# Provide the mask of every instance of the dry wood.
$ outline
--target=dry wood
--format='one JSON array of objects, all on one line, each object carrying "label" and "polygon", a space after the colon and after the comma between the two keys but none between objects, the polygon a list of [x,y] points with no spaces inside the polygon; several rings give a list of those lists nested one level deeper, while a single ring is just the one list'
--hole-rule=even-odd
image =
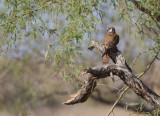
[{"label": "dry wood", "polygon": [[89,48],[90,50],[94,48],[97,48],[102,54],[103,55],[107,52],[115,64],[109,64],[98,66],[91,68],[87,69],[85,76],[85,83],[84,85],[76,95],[75,93],[73,97],[72,95],[71,98],[65,102],[63,103],[68,105],[73,104],[80,103],[86,101],[91,94],[93,90],[96,86],[96,80],[105,78],[109,76],[110,76],[111,71],[113,75],[117,75],[121,80],[139,96],[145,100],[149,103],[156,107],[158,107],[160,104],[160,96],[158,96],[155,92],[150,89],[145,85],[144,85],[142,81],[135,76],[132,72],[125,59],[121,53],[117,48],[110,49],[106,48],[103,44],[93,41],[92,41],[91,45]]}]

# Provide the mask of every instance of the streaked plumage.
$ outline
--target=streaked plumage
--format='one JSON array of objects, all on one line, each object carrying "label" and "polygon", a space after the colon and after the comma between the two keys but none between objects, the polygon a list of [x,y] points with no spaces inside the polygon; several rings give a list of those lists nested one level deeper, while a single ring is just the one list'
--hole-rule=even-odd
[{"label": "streaked plumage", "polygon": [[[119,42],[119,35],[116,34],[115,29],[114,27],[111,27],[107,29],[108,32],[107,33],[104,40],[104,43],[107,48],[112,48],[116,46]],[[108,63],[109,59],[110,59],[109,55],[105,54],[103,57],[103,61],[104,63]]]}]

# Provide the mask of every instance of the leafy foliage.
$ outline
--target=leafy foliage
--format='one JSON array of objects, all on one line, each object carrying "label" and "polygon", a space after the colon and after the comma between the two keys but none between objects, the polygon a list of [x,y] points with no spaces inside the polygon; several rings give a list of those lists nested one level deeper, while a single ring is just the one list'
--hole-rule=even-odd
[{"label": "leafy foliage", "polygon": [[[147,39],[151,40],[152,46],[156,47],[156,51],[158,51],[159,53],[160,47],[160,33],[159,35],[160,29],[160,5],[159,7],[160,1],[154,0],[143,0],[139,1],[135,0],[128,0],[130,1],[124,0],[121,1],[117,0],[112,0],[112,3],[119,12],[120,17],[118,17],[122,20],[126,20],[130,29],[135,35],[135,38]],[[148,44],[150,43],[145,43]]]},{"label": "leafy foliage", "polygon": [[60,61],[62,59],[67,59],[75,56],[77,52],[80,48],[79,46],[84,38],[84,34],[87,34],[89,38],[94,30],[94,24],[98,22],[98,17],[93,14],[100,11],[98,9],[100,4],[102,4],[102,1],[96,0],[40,0],[5,0],[3,8],[1,8],[0,17],[0,21],[1,37],[5,41],[1,45],[1,47],[7,44],[8,48],[14,45],[17,40],[22,40],[26,38],[34,39],[39,38],[37,39],[43,38],[47,39],[48,47],[50,47],[54,53],[54,58],[56,62]]}]

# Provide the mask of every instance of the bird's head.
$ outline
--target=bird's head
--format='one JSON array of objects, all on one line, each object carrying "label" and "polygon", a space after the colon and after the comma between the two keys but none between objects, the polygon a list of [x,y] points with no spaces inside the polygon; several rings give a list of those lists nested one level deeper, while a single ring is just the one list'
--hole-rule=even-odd
[{"label": "bird's head", "polygon": [[115,28],[114,27],[109,27],[107,30],[109,34],[111,32],[115,33]]}]

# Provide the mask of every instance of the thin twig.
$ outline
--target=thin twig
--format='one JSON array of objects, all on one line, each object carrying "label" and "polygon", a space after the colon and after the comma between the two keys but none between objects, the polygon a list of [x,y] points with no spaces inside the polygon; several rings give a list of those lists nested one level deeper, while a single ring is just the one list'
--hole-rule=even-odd
[{"label": "thin twig", "polygon": [[141,78],[148,70],[148,68],[149,70],[151,66],[156,59],[157,59],[158,53],[157,53],[154,58],[147,67],[143,72],[139,74],[137,78]]},{"label": "thin twig", "polygon": [[121,99],[123,95],[129,88],[130,87],[126,87],[122,92],[119,97],[115,102],[110,110],[107,115],[108,116],[112,113],[114,109],[117,104]]},{"label": "thin twig", "polygon": [[131,70],[132,69],[136,62],[139,57],[143,54],[145,54],[145,53],[155,49],[156,48],[150,48],[145,51],[141,52],[140,51],[134,60],[131,66]]},{"label": "thin twig", "polygon": [[[137,21],[133,20],[135,19],[133,17],[132,19],[134,23],[138,29],[139,31],[140,29],[144,35],[148,35],[146,36],[153,41],[155,41],[154,38],[153,38],[147,33],[145,33],[143,29],[141,30],[139,26],[138,27]],[[142,24],[141,23],[141,25],[142,25]]]},{"label": "thin twig", "polygon": [[[115,102],[112,107],[109,111],[107,115],[108,116],[112,113],[117,104],[121,99],[123,96],[125,92],[126,94],[126,92],[129,88],[130,87],[126,87],[121,93],[117,100]],[[158,55],[158,54],[157,52],[154,58],[147,67],[137,78],[141,78],[148,70],[156,59]]]},{"label": "thin twig", "polygon": [[151,10],[142,6],[143,5],[139,2],[141,1],[132,0],[128,0],[130,1],[141,11],[145,13],[150,16],[153,20],[160,21],[160,15],[154,16],[152,14]]}]

